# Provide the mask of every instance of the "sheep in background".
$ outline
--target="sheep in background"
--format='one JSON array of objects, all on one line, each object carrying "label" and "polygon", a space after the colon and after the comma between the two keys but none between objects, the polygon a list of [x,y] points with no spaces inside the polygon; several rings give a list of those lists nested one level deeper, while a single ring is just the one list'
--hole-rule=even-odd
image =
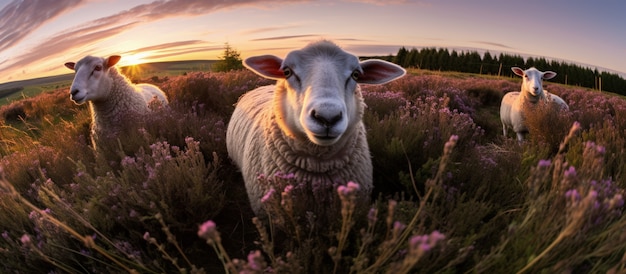
[{"label": "sheep in background", "polygon": [[523,80],[521,88],[521,92],[508,92],[502,99],[500,113],[504,136],[507,136],[507,129],[511,127],[516,134],[518,141],[523,141],[524,135],[528,130],[524,122],[524,114],[523,108],[525,104],[537,104],[538,102],[553,103],[566,111],[570,109],[563,99],[556,95],[550,93],[543,89],[543,80],[553,79],[557,73],[550,71],[542,72],[533,67],[526,70],[516,67],[512,67],[512,71],[517,75],[521,76]]},{"label": "sheep in background", "polygon": [[75,63],[71,62],[65,63],[66,67],[76,72],[70,90],[70,99],[78,105],[89,102],[91,117],[92,115],[91,136],[93,147],[98,149],[98,144],[114,141],[124,124],[150,112],[150,104],[155,103],[167,106],[168,102],[165,94],[158,87],[148,84],[133,84],[114,67],[122,57],[114,55],[106,58],[87,56]]},{"label": "sheep in background", "polygon": [[383,84],[405,75],[405,70],[397,65],[381,60],[368,60],[360,62],[357,57],[344,51],[332,42],[324,40],[310,44],[303,49],[290,52],[284,60],[276,56],[266,55],[247,58],[244,63],[247,68],[265,78],[277,80],[276,85],[260,87],[243,95],[237,104],[228,126],[226,140],[229,155],[241,170],[252,207],[255,213],[259,214],[261,210],[261,198],[270,186],[263,186],[257,181],[260,174],[271,176],[277,173],[292,174],[301,182],[306,182],[313,193],[315,205],[325,205],[337,186],[353,181],[361,185],[359,196],[363,202],[368,201],[373,187],[371,158],[362,119],[365,107],[359,84]]}]

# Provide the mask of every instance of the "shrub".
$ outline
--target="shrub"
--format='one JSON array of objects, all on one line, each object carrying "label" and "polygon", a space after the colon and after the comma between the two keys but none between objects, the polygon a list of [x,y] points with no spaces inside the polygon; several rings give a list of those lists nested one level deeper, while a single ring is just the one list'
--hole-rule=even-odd
[{"label": "shrub", "polygon": [[[363,95],[368,106],[364,118],[373,159],[375,196],[370,208],[354,208],[352,192],[359,185],[346,182],[329,194],[337,201],[336,207],[321,203],[313,208],[304,207],[307,194],[300,191],[288,174],[272,174],[262,177],[281,187],[268,194],[264,204],[270,218],[254,220],[241,176],[228,158],[224,141],[226,126],[238,97],[246,91],[271,82],[247,71],[220,73],[189,73],[184,76],[151,79],[168,93],[171,104],[125,130],[117,143],[110,144],[110,155],[96,154],[88,143],[90,119],[87,108],[74,106],[62,90],[19,101],[12,106],[20,106],[26,115],[22,120],[5,122],[0,129],[0,174],[0,248],[1,272],[161,272],[219,273],[223,272],[338,273],[422,272],[426,273],[487,272],[619,272],[625,270],[623,235],[626,224],[623,205],[625,166],[623,154],[625,148],[626,104],[622,98],[574,87],[549,84],[550,91],[563,97],[570,105],[569,116],[544,108],[532,113],[530,140],[520,144],[514,138],[501,138],[498,112],[500,95],[518,88],[516,81],[457,75],[451,77],[433,72],[428,75],[409,75],[388,85],[363,87]],[[322,215],[336,218],[313,218]],[[543,117],[552,117],[547,124]]]}]

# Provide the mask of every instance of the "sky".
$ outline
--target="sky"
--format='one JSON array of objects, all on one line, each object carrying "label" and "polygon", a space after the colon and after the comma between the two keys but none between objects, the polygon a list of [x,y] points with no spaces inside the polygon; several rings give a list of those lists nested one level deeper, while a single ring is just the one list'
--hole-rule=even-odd
[{"label": "sky", "polygon": [[549,1],[531,0],[516,1],[498,0],[346,0],[335,1],[318,0],[102,0],[0,0],[0,83],[70,73],[63,63],[77,61],[87,55],[99,56],[122,55],[121,66],[147,62],[183,60],[216,60],[223,54],[225,42],[240,53],[242,58],[269,53],[283,58],[288,52],[320,39],[332,40],[347,51],[359,56],[396,54],[400,47],[412,48],[433,47],[461,50],[488,51],[493,54],[505,53],[545,58],[575,63],[626,76],[626,27],[624,19],[626,4],[623,0],[553,0]]}]

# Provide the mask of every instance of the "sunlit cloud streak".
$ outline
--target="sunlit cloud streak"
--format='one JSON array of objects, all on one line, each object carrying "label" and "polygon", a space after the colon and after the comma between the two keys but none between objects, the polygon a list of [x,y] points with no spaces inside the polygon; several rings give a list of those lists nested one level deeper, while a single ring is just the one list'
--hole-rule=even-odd
[{"label": "sunlit cloud streak", "polygon": [[359,3],[376,5],[380,6],[389,5],[414,4],[418,4],[424,6],[431,6],[431,4],[426,2],[422,0],[343,0],[347,2]]},{"label": "sunlit cloud streak", "polygon": [[183,50],[169,51],[164,51],[160,54],[156,53],[150,56],[150,59],[157,59],[170,57],[188,54],[193,53],[204,52],[222,50],[225,48],[222,46],[210,46],[208,47],[203,47],[191,48]]},{"label": "sunlit cloud streak", "polygon": [[9,48],[21,41],[43,24],[54,19],[59,15],[78,6],[83,1],[79,0],[59,0],[55,1],[41,0],[24,1],[18,0],[14,0],[3,8],[0,12],[0,52]]},{"label": "sunlit cloud streak", "polygon": [[386,55],[393,54],[397,53],[398,49],[402,47],[402,45],[394,45],[379,44],[375,45],[346,45],[342,46],[343,49],[354,54],[363,56],[370,55]]},{"label": "sunlit cloud streak", "polygon": [[208,43],[206,41],[198,40],[187,40],[185,41],[180,41],[161,44],[144,47],[128,51],[127,51],[123,54],[135,54],[148,51],[154,51],[158,50],[174,48],[183,47],[187,47],[191,45],[204,44]]},{"label": "sunlit cloud streak", "polygon": [[317,34],[306,34],[304,35],[299,35],[281,36],[269,37],[263,38],[253,39],[250,41],[269,41],[284,40],[300,38],[319,37],[321,36]]},{"label": "sunlit cloud streak", "polygon": [[470,41],[473,43],[488,45],[493,46],[499,47],[502,48],[513,49],[515,48],[499,43],[483,41]]},{"label": "sunlit cloud streak", "polygon": [[252,29],[241,31],[238,33],[241,35],[247,35],[264,33],[276,31],[280,31],[300,27],[296,25],[289,25],[287,26],[283,26],[269,27]]},{"label": "sunlit cloud streak", "polygon": [[[85,23],[52,35],[30,49],[25,50],[23,54],[14,56],[3,65],[0,65],[0,74],[30,65],[43,58],[50,58],[68,55],[72,58],[78,57],[73,53],[80,47],[94,45],[99,42],[135,27],[155,21],[173,17],[196,16],[211,13],[220,10],[260,4],[266,6],[271,3],[284,2],[288,4],[307,1],[296,1],[276,0],[272,1],[250,0],[214,1],[168,0],[170,1],[157,1],[136,6],[130,9]],[[51,18],[45,14],[39,14],[39,10],[46,10],[36,4],[45,3],[51,7],[58,5],[62,6],[56,14],[69,8],[70,4],[76,5],[80,1],[76,0],[42,1],[17,1],[2,9],[12,11],[11,5],[15,3],[22,5],[23,14],[12,13],[2,18],[0,22],[16,20],[21,16],[28,18],[40,17]],[[0,24],[7,37],[23,36],[13,33],[12,29],[6,28]],[[46,21],[28,24],[37,26],[29,28],[30,31]]]}]

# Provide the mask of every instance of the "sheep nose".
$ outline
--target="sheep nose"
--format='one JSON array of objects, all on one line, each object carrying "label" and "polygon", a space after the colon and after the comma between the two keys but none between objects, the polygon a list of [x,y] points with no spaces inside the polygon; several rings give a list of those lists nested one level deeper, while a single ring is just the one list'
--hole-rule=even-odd
[{"label": "sheep nose", "polygon": [[324,115],[319,113],[315,110],[311,110],[311,116],[314,120],[327,127],[331,127],[339,122],[342,118],[342,112],[340,112],[336,115],[332,116],[333,115]]},{"label": "sheep nose", "polygon": [[74,96],[78,93],[79,93],[79,90],[77,89],[72,89],[71,91],[71,95]]}]

